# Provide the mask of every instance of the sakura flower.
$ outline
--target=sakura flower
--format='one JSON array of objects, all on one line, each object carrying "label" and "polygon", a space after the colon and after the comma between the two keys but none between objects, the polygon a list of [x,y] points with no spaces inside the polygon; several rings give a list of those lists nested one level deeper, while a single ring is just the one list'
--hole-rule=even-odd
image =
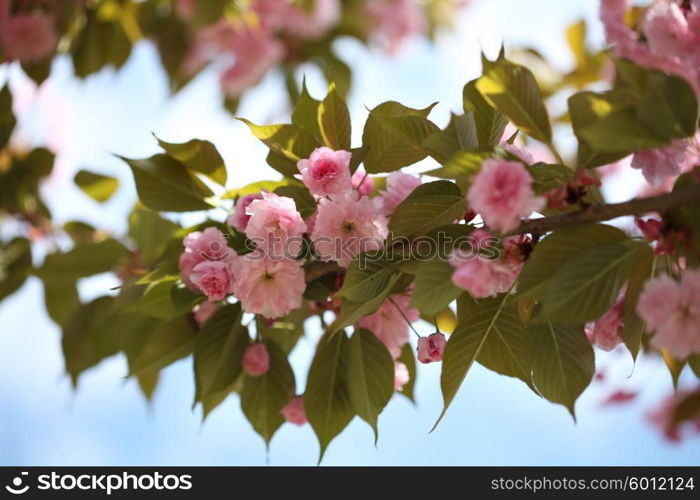
[{"label": "sakura flower", "polygon": [[679,58],[693,57],[693,49],[697,49],[697,34],[693,33],[684,14],[679,5],[671,1],[657,1],[648,8],[643,18],[642,25],[649,46],[654,53],[661,55],[672,55]]},{"label": "sakura flower", "polygon": [[374,188],[374,182],[372,178],[368,175],[366,173],[363,168],[359,167],[351,177],[352,187],[362,196],[369,196],[372,192]]},{"label": "sakura flower", "polygon": [[199,264],[207,261],[212,262],[220,261],[230,263],[235,257],[235,253],[228,245],[224,234],[216,228],[211,227],[201,231],[196,231],[189,234],[184,238],[183,243],[185,249],[179,258],[179,266],[180,276],[183,282],[192,290],[196,292],[200,291],[199,287],[195,284],[191,278],[195,268]]},{"label": "sakura flower", "polygon": [[647,414],[647,418],[649,422],[663,432],[665,438],[672,442],[681,442],[684,436],[685,430],[694,428],[695,432],[700,431],[700,414],[688,421],[677,423],[674,418],[679,405],[682,402],[697,395],[700,388],[696,388],[694,392],[687,390],[679,390],[671,394],[662,400],[658,406]]},{"label": "sakura flower", "polygon": [[637,306],[637,311],[641,318],[645,320],[648,329],[654,332],[651,342],[652,346],[658,349],[667,349],[672,356],[683,360],[693,354],[700,353],[700,270],[694,269],[684,271],[679,283],[665,274],[648,281],[640,295]]},{"label": "sakura flower", "polygon": [[258,342],[249,346],[245,351],[242,360],[243,369],[249,376],[254,377],[264,375],[269,369],[270,360],[269,353],[265,345],[265,344]]},{"label": "sakura flower", "polygon": [[226,223],[241,232],[246,230],[250,216],[246,212],[247,208],[253,201],[262,199],[262,195],[258,192],[253,194],[249,194],[241,197],[236,201],[234,213],[229,216]]},{"label": "sakura flower", "polygon": [[390,299],[385,300],[376,312],[371,315],[361,318],[356,324],[361,328],[365,328],[373,332],[378,339],[386,346],[392,356],[395,360],[400,356],[402,347],[408,342],[409,332],[409,327],[403,315],[411,322],[417,321],[420,317],[419,311],[410,307],[410,296],[401,294],[403,295],[391,295]]},{"label": "sakura flower", "polygon": [[276,258],[282,257],[291,259],[297,256],[301,250],[302,236],[307,230],[306,225],[296,208],[296,204],[292,198],[279,196],[274,193],[262,193],[262,199],[252,200],[246,209],[246,214],[250,216],[246,228],[246,236],[267,254]]},{"label": "sakura flower", "polygon": [[304,396],[296,396],[294,399],[282,408],[281,412],[287,422],[291,423],[298,426],[301,426],[307,423],[304,404]]},{"label": "sakura flower", "polygon": [[200,304],[199,304],[193,308],[193,313],[195,320],[200,327],[204,325],[213,314],[219,309],[219,305],[214,302],[206,301]]},{"label": "sakura flower", "polygon": [[533,164],[535,161],[533,155],[527,151],[514,144],[511,144],[507,142],[502,142],[498,145],[509,153],[518,158],[528,165]]},{"label": "sakura flower", "polygon": [[242,308],[245,312],[259,314],[269,319],[278,318],[301,306],[302,295],[306,287],[305,276],[302,266],[304,262],[286,259],[275,260],[262,256],[257,251],[241,257],[235,261],[232,267],[235,279],[233,292],[235,297],[241,302]]},{"label": "sakura flower", "polygon": [[425,337],[420,337],[418,341],[417,353],[417,357],[420,362],[425,364],[442,360],[443,352],[447,341],[444,334],[437,332]]},{"label": "sakura flower", "polygon": [[341,195],[352,188],[351,177],[349,165],[352,154],[343,150],[335,151],[327,147],[319,147],[313,151],[308,159],[303,159],[298,162],[297,167],[301,174],[303,183],[307,186],[312,194],[319,196]]},{"label": "sakura flower", "polygon": [[58,43],[58,35],[55,30],[53,18],[47,14],[38,12],[19,14],[9,17],[0,31],[0,40],[4,48],[5,55],[8,60],[18,60],[25,63],[35,63],[47,58],[55,49]]},{"label": "sakura flower", "polygon": [[233,276],[230,264],[223,261],[205,261],[196,265],[193,269],[189,277],[192,283],[211,300],[223,300],[227,295],[233,291]]},{"label": "sakura flower", "polygon": [[410,374],[407,367],[404,363],[400,362],[394,362],[394,387],[395,391],[402,391],[404,387],[410,380]]},{"label": "sakura flower", "polygon": [[377,213],[374,205],[368,197],[358,197],[357,193],[351,191],[347,196],[334,199],[325,198],[320,200],[316,219],[311,237],[316,251],[323,261],[336,261],[341,267],[347,267],[355,256],[361,253],[380,249],[388,234],[387,221],[383,215]]},{"label": "sakura flower", "polygon": [[366,8],[371,28],[370,38],[390,54],[398,52],[405,42],[414,35],[424,33],[427,27],[427,22],[421,6],[414,0],[367,0]]},{"label": "sakura flower", "polygon": [[302,7],[293,4],[288,7],[284,14],[284,27],[285,31],[295,37],[306,40],[315,40],[321,38],[338,23],[341,13],[341,7],[340,0],[315,0],[310,12],[306,12]]},{"label": "sakura flower", "polygon": [[592,331],[592,339],[598,347],[605,351],[611,351],[622,342],[621,333],[623,325],[622,320],[623,297],[620,297],[616,302],[612,308],[597,320],[595,322]]},{"label": "sakura flower", "polygon": [[653,185],[659,185],[668,177],[674,177],[693,166],[694,159],[692,154],[688,154],[689,146],[689,141],[682,139],[678,139],[672,141],[668,146],[661,148],[638,151],[634,154],[631,165],[634,168],[641,169],[646,180]]},{"label": "sakura flower", "polygon": [[397,171],[390,174],[386,180],[386,190],[380,192],[379,196],[375,198],[375,202],[379,210],[387,217],[391,215],[399,204],[405,200],[421,183],[420,177]]},{"label": "sakura flower", "polygon": [[545,203],[543,198],[535,196],[532,187],[532,177],[521,163],[517,162],[494,159],[488,159],[483,162],[481,170],[474,177],[467,196],[470,208],[481,214],[484,221],[490,228],[505,232],[517,227],[519,220],[544,207]]}]

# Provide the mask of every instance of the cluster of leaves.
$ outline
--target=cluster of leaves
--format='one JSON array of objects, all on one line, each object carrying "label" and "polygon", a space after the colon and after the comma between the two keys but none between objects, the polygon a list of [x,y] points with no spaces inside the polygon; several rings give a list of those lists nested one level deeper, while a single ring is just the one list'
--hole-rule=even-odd
[{"label": "cluster of leaves", "polygon": [[[178,275],[177,260],[183,250],[182,239],[189,232],[213,225],[225,233],[230,247],[239,254],[247,248],[244,234],[210,218],[195,227],[182,228],[157,212],[203,212],[215,207],[229,207],[232,199],[264,189],[293,198],[303,217],[314,212],[317,202],[296,178],[296,163],[320,146],[352,151],[352,171],[362,164],[369,175],[393,172],[431,157],[439,166],[425,173],[436,180],[422,184],[397,207],[388,224],[394,236],[408,239],[412,244],[439,232],[466,237],[475,227],[463,223],[466,190],[486,157],[517,159],[498,145],[508,123],[555,152],[552,124],[538,83],[530,70],[505,58],[503,51],[495,61],[483,59],[483,75],[464,86],[462,108],[443,129],[428,118],[434,104],[418,110],[390,100],[371,109],[363,129],[361,146],[352,149],[350,113],[335,84],[321,101],[312,97],[303,84],[289,124],[259,125],[243,120],[269,149],[267,161],[283,178],[226,191],[227,171],[214,145],[201,139],[178,145],[158,140],[164,152],[143,160],[125,159],[134,175],[140,202],[129,216],[129,235],[115,240],[80,222],[63,227],[73,240],[72,250],[50,254],[34,269],[27,240],[12,240],[0,249],[0,299],[16,290],[30,273],[43,280],[48,313],[62,328],[66,369],[75,383],[84,371],[117,352],[126,355],[130,376],[137,377],[145,393],[151,395],[161,369],[192,354],[196,389],[194,404],[201,404],[205,417],[231,393],[239,394],[243,412],[267,444],[284,421],[279,411],[298,392],[304,392],[306,415],[319,440],[322,452],[356,415],[367,422],[377,436],[377,419],[394,392],[394,363],[385,346],[368,330],[352,327],[361,318],[375,312],[389,295],[413,288],[411,303],[426,318],[437,314],[443,330],[451,334],[444,353],[441,380],[444,405],[440,421],[475,362],[499,374],[519,379],[539,396],[566,407],[573,416],[576,400],[591,382],[595,367],[595,354],[583,327],[609,310],[624,288],[624,342],[635,359],[642,349],[652,352],[644,324],[634,311],[643,283],[663,270],[674,273],[679,258],[696,267],[699,246],[695,243],[675,257],[656,257],[650,246],[607,224],[583,224],[556,230],[540,237],[512,292],[477,300],[451,283],[452,267],[439,255],[429,259],[404,258],[401,251],[360,266],[361,255],[345,271],[314,260],[308,263],[304,306],[275,321],[254,317],[256,335],[270,351],[270,371],[257,378],[243,374],[241,357],[252,340],[239,303],[224,304],[200,329],[193,320],[192,309],[205,298],[185,288]],[[662,146],[674,138],[692,136],[698,127],[698,105],[691,87],[680,78],[616,60],[617,76],[612,91],[580,92],[570,97],[568,115],[579,146],[576,162],[528,165],[538,195],[570,181],[578,168],[592,169],[640,149]],[[304,390],[299,391],[287,357],[304,334],[305,320],[337,300],[341,306],[317,345]],[[111,270],[124,281],[118,292],[82,304],[76,286],[81,278]],[[700,204],[691,204],[661,214],[688,233],[691,243],[700,239]],[[104,202],[116,189],[113,179],[82,171],[75,180],[85,193]],[[412,381],[402,392],[411,399],[416,372],[413,352],[407,345],[399,360],[408,366]],[[674,360],[666,353],[665,357],[675,379],[687,362],[698,375],[698,359]],[[696,181],[688,174],[678,180],[678,189]],[[26,193],[36,192],[37,179],[32,178]],[[345,278],[339,290],[336,284],[340,273]]]}]

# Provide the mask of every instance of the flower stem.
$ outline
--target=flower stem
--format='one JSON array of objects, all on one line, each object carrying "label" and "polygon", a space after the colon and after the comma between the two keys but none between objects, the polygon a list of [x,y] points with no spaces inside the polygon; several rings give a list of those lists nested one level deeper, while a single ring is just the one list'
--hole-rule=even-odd
[{"label": "flower stem", "polygon": [[400,307],[391,297],[387,297],[387,301],[388,299],[394,306],[408,325],[409,327],[419,339],[422,336],[416,331],[411,322]]}]

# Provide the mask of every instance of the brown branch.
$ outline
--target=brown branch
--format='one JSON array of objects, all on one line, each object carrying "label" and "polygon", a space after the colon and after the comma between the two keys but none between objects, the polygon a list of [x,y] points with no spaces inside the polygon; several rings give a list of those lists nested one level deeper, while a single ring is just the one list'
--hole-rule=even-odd
[{"label": "brown branch", "polygon": [[696,183],[669,193],[651,197],[636,199],[622,203],[599,205],[593,205],[585,209],[526,221],[514,230],[510,231],[507,235],[531,233],[541,235],[553,230],[574,225],[604,221],[627,215],[640,215],[652,212],[658,212],[662,213],[685,204],[700,203],[700,183]]}]

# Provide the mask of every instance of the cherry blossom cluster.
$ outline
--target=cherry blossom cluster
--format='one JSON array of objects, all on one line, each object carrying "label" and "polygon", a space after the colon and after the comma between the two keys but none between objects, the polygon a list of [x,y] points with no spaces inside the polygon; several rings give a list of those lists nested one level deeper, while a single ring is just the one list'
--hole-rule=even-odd
[{"label": "cherry blossom cluster", "polygon": [[[15,9],[15,3],[8,0],[0,0],[0,47],[7,61],[18,61],[29,64],[41,61],[53,54],[58,44],[59,37],[56,27],[56,1],[35,2],[39,8],[23,9]],[[77,0],[72,0],[76,3],[82,3]]]},{"label": "cherry blossom cluster", "polygon": [[[602,0],[600,14],[607,40],[618,57],[629,59],[643,67],[657,69],[683,77],[693,86],[696,95],[700,96],[700,0],[655,0],[644,12],[638,24],[639,32],[628,26],[625,15],[629,4],[629,0]],[[661,148],[636,152],[632,160],[632,166],[641,170],[647,181],[653,185],[672,185],[673,179],[700,163],[700,149],[697,136],[690,139],[678,139]]]}]

